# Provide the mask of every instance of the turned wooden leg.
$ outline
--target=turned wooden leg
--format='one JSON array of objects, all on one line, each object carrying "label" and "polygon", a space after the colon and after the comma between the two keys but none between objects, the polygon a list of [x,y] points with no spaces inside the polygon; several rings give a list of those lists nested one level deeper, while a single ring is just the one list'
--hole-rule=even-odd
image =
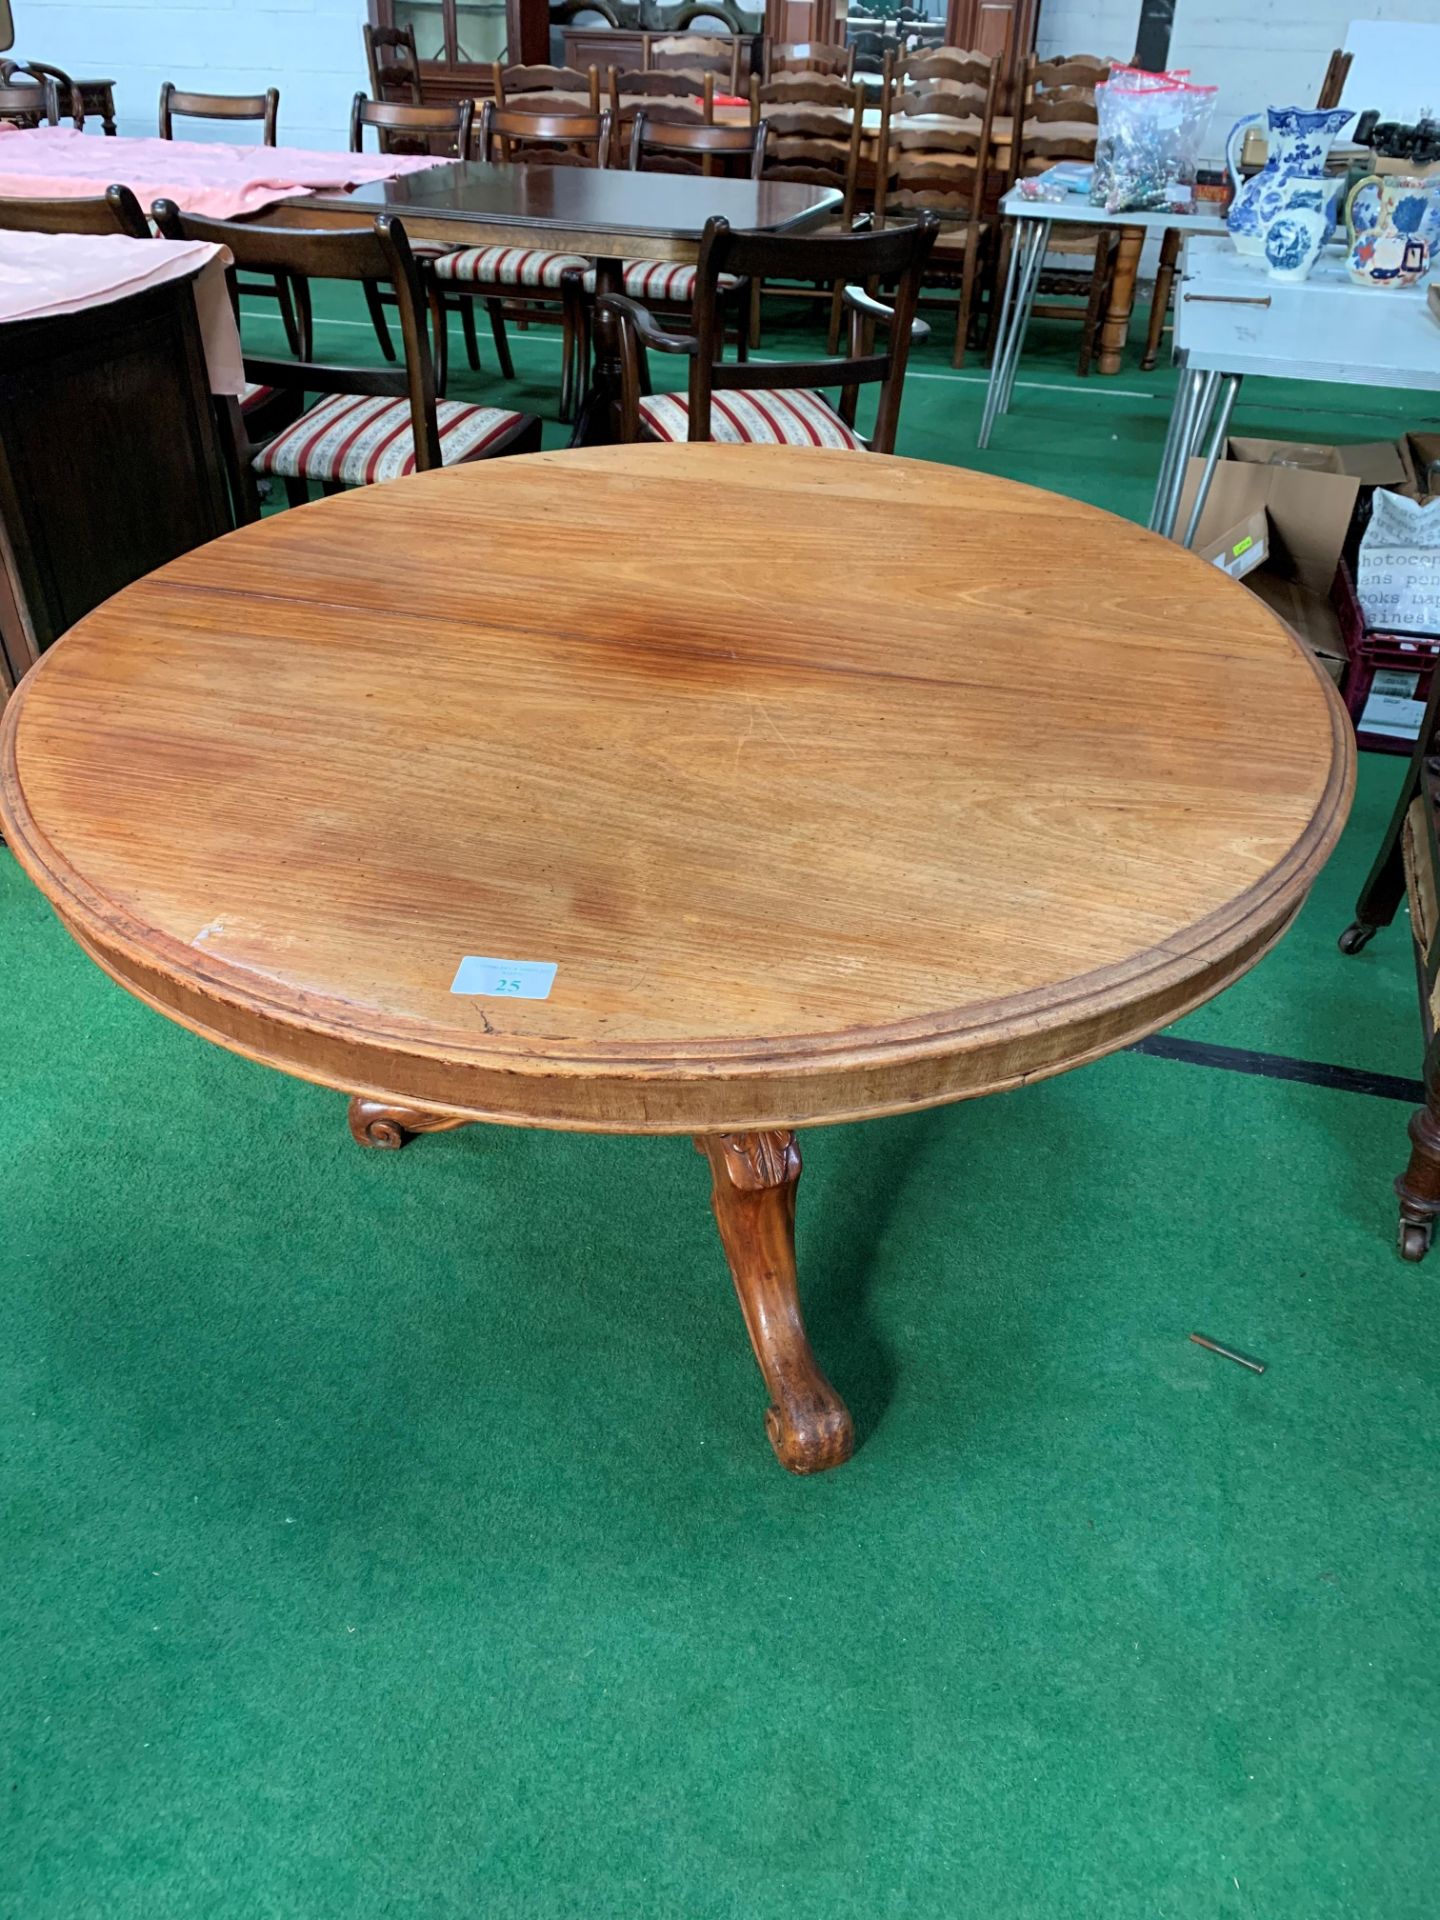
[{"label": "turned wooden leg", "polygon": [[1413,1114],[1408,1127],[1412,1150],[1406,1170],[1394,1182],[1400,1203],[1398,1252],[1408,1261],[1421,1261],[1429,1250],[1436,1217],[1440,1214],[1440,1041],[1435,1042],[1427,1056],[1425,1072],[1426,1104]]},{"label": "turned wooden leg", "polygon": [[462,1118],[355,1096],[349,1100],[348,1119],[351,1135],[360,1146],[397,1151],[415,1134],[453,1130],[468,1123]]},{"label": "turned wooden leg", "polygon": [[1137,228],[1123,228],[1120,232],[1106,315],[1101,331],[1097,368],[1101,375],[1112,375],[1120,371],[1133,307],[1136,277],[1144,242],[1144,230]]},{"label": "turned wooden leg", "polygon": [[1145,350],[1141,362],[1142,371],[1152,370],[1157,364],[1164,325],[1179,257],[1181,236],[1177,229],[1165,229],[1154,288]]},{"label": "turned wooden leg", "polygon": [[851,1415],[817,1364],[804,1328],[797,1293],[794,1236],[795,1199],[801,1164],[799,1145],[793,1131],[703,1136],[695,1144],[709,1161],[712,1173],[712,1206],[751,1342],[772,1401],[766,1413],[766,1431],[779,1461],[791,1472],[804,1475],[840,1465],[852,1455],[854,1440]]}]

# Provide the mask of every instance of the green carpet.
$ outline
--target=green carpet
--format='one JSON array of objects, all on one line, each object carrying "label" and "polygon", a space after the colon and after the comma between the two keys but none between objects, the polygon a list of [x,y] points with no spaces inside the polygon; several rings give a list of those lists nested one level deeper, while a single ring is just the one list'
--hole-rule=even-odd
[{"label": "green carpet", "polygon": [[[0,855],[0,1158],[3,1162],[0,1578],[0,1915],[5,1920],[551,1920],[944,1920],[1428,1918],[1436,1910],[1439,1526],[1436,1272],[1395,1260],[1390,1180],[1405,1156],[1403,1103],[1129,1054],[999,1099],[806,1136],[799,1237],[811,1335],[860,1428],[854,1462],[812,1482],[785,1477],[763,1441],[763,1397],[707,1212],[705,1169],[687,1144],[470,1129],[384,1156],[352,1146],[339,1099],[214,1050],[128,999],[74,949],[8,855]],[[1399,924],[1349,961],[1334,950],[1404,765],[1366,755],[1351,829],[1292,935],[1251,977],[1177,1029],[1187,1036],[1410,1076],[1420,1069],[1407,933]],[[1038,330],[1016,407],[984,465],[1143,516],[1163,430],[1169,375],[1075,382],[1072,330]],[[902,450],[970,464],[982,389],[928,348],[907,397]],[[1276,384],[1245,405],[1242,430],[1361,439],[1416,420],[1399,396],[1361,395],[1367,414],[1328,412],[1335,395]],[[454,390],[554,405],[555,336],[518,339],[519,383],[456,380]],[[1187,1343],[1193,1327],[1265,1358],[1259,1378]]]}]

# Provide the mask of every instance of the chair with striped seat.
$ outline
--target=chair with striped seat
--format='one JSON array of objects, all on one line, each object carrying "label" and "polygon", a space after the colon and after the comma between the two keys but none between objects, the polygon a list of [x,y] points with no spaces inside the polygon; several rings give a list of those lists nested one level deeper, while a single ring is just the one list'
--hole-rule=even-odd
[{"label": "chair with striped seat", "polygon": [[[712,178],[732,164],[749,179],[760,179],[767,138],[767,126],[698,126],[661,120],[653,123],[643,110],[633,121],[629,153],[629,169],[665,171]],[[698,271],[695,265],[649,260],[625,262],[622,293],[640,302],[670,324],[688,325]],[[723,308],[734,312],[737,353],[742,360],[749,356],[748,284],[732,274],[722,274],[718,284]],[[587,295],[595,292],[596,272],[590,268],[583,281]]]},{"label": "chair with striped seat", "polygon": [[420,272],[401,222],[385,215],[358,229],[310,232],[202,218],[162,200],[151,211],[166,238],[204,240],[228,246],[238,270],[278,270],[314,278],[385,285],[395,303],[404,350],[404,367],[369,368],[245,357],[246,381],[281,393],[320,396],[252,456],[256,474],[283,479],[291,505],[303,504],[316,481],[328,493],[490,456],[539,450],[541,422],[518,412],[437,400]]},{"label": "chair with striped seat", "polygon": [[[474,327],[474,305],[485,305],[503,377],[515,377],[505,329],[506,314],[525,321],[559,321],[562,327],[562,382],[559,418],[569,421],[578,400],[585,353],[584,277],[592,264],[586,256],[521,247],[487,246],[449,251],[433,261],[436,377],[443,392],[448,371],[448,315],[459,312],[471,370],[480,365]],[[603,166],[611,135],[608,112],[543,112],[500,106],[493,100],[484,103],[479,150],[484,161],[520,159],[526,165]]]},{"label": "chair with striped seat", "polygon": [[[667,333],[642,304],[623,295],[602,296],[598,310],[616,328],[622,364],[621,438],[626,441],[709,441],[893,452],[909,345],[928,331],[916,318],[921,279],[939,227],[934,215],[922,214],[913,224],[885,231],[805,237],[736,232],[720,217],[707,222],[698,261],[691,334]],[[800,363],[724,363],[720,358],[720,277],[728,273],[738,276],[840,282],[851,319],[846,354]],[[648,354],[652,350],[687,356],[690,376],[686,392],[652,393]],[[867,441],[855,428],[858,387],[867,383],[879,385],[875,424]],[[884,305],[862,289],[872,283],[896,287],[893,307]],[[820,386],[840,388],[838,406],[813,391]],[[870,337],[879,328],[884,346],[877,348]]]}]

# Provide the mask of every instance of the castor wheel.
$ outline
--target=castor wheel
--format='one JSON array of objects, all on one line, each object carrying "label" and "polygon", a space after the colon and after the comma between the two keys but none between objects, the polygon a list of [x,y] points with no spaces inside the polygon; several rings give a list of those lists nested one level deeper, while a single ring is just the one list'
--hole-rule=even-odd
[{"label": "castor wheel", "polygon": [[1398,1251],[1403,1260],[1414,1263],[1422,1261],[1430,1249],[1433,1231],[1433,1221],[1419,1223],[1403,1219],[1399,1222],[1398,1235]]},{"label": "castor wheel", "polygon": [[1338,942],[1339,949],[1346,954],[1360,953],[1378,931],[1377,927],[1356,920],[1340,936]]}]

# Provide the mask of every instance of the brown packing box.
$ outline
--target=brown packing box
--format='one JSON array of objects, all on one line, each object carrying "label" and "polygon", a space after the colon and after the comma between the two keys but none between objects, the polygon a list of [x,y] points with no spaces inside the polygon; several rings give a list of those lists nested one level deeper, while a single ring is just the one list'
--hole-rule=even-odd
[{"label": "brown packing box", "polygon": [[1267,506],[1262,504],[1208,543],[1197,536],[1196,549],[1199,556],[1239,579],[1291,627],[1338,685],[1345,671],[1346,653],[1339,622],[1326,585],[1322,592],[1302,576],[1302,564],[1287,541],[1280,523]]}]

